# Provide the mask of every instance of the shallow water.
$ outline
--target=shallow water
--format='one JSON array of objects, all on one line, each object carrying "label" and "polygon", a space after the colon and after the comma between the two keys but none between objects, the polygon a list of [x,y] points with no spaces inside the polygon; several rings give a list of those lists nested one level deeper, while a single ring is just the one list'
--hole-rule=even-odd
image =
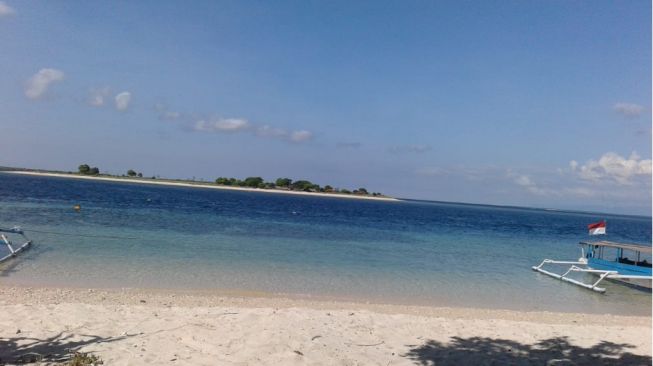
[{"label": "shallow water", "polygon": [[[576,260],[580,254],[577,241],[587,240],[586,224],[607,218],[609,234],[606,239],[651,245],[651,218],[529,209],[412,201],[398,202],[366,201],[192,188],[155,186],[0,174],[0,226],[21,225],[36,244],[24,256],[0,267],[0,282],[6,284],[94,287],[125,287],[239,290],[333,297],[368,301],[412,304],[628,314],[651,314],[651,294],[609,283],[606,294],[597,294],[533,272],[530,268],[545,258]],[[74,203],[83,206],[80,213],[72,209]]]}]

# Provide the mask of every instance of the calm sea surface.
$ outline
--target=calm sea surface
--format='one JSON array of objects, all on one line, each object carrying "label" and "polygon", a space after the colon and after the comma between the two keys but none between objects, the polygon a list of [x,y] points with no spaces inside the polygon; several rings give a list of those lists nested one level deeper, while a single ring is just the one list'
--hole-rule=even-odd
[{"label": "calm sea surface", "polygon": [[[607,239],[651,245],[651,218],[413,201],[387,202],[171,187],[12,175],[0,173],[0,227],[22,226],[35,244],[25,255],[0,267],[0,284],[96,287],[129,287],[208,290],[241,290],[408,304],[633,314],[651,314],[651,294],[609,283],[606,294],[597,294],[533,272],[530,268],[545,258],[574,260],[580,256],[578,241],[587,239],[586,225],[604,218],[608,223]],[[80,213],[72,209],[74,203],[83,206]]]}]

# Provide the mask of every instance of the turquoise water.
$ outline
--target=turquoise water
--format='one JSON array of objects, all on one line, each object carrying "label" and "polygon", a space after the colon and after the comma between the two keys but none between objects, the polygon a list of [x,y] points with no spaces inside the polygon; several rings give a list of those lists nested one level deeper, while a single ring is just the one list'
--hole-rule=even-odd
[{"label": "turquoise water", "polygon": [[[239,290],[405,304],[635,314],[651,314],[651,294],[608,283],[606,294],[596,294],[533,272],[530,268],[546,258],[575,260],[580,256],[577,241],[587,240],[586,225],[601,219],[608,220],[608,239],[651,245],[651,218],[474,205],[409,201],[399,202],[370,201],[130,184],[0,174],[0,226],[21,225],[36,245],[24,256],[0,268],[0,282],[4,284],[88,287],[128,287],[205,290]],[[73,204],[82,204],[81,213],[72,209]]]}]

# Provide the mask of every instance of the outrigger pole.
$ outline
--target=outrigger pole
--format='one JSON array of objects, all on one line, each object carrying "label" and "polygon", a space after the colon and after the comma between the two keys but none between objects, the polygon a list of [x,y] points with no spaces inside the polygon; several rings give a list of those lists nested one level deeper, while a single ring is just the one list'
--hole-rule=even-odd
[{"label": "outrigger pole", "polygon": [[[579,267],[576,265],[588,265],[586,260],[583,258],[577,262],[567,261],[557,261],[549,259],[545,259],[540,265],[531,267],[533,270],[558,279],[601,293],[605,293],[606,289],[597,285],[605,279],[618,280],[651,280],[651,275],[637,275],[621,274],[617,271],[611,270],[605,270]],[[599,276],[598,280],[592,284],[585,283],[565,276],[572,272],[591,273]],[[571,264],[571,266],[565,273],[561,275],[540,268],[545,264]]]},{"label": "outrigger pole", "polygon": [[[0,263],[1,263],[14,257],[21,252],[27,249],[33,242],[27,238],[22,230],[18,226],[10,229],[0,228],[0,238],[2,242],[4,242],[9,250],[9,254],[1,258],[0,259]],[[18,248],[14,249],[10,240],[6,234],[15,234],[20,236],[25,239],[25,242],[21,244]]]},{"label": "outrigger pole", "polygon": [[[607,290],[604,288],[596,286],[607,277],[617,275],[618,271],[610,271],[579,268],[577,265],[587,265],[587,261],[557,261],[549,259],[545,259],[540,265],[531,267],[533,270],[570,283],[598,292],[603,293]],[[565,276],[572,272],[596,273],[600,275],[599,279],[593,284],[588,284]],[[540,268],[545,264],[571,264],[571,266],[565,273],[561,275]]]}]

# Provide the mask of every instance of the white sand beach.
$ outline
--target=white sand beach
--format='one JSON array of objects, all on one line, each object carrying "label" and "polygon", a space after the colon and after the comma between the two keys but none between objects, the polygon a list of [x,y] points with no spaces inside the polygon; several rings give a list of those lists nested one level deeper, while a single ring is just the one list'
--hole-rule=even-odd
[{"label": "white sand beach", "polygon": [[647,317],[451,308],[441,308],[318,301],[299,299],[167,291],[0,287],[0,364],[39,359],[50,361],[61,358],[74,351],[89,352],[100,356],[107,365],[469,365],[477,364],[566,365],[629,364],[642,365],[651,363],[651,318]]},{"label": "white sand beach", "polygon": [[13,171],[10,170],[1,172],[5,173],[62,178],[104,181],[157,185],[213,189],[239,191],[258,192],[262,193],[283,194],[306,196],[329,197],[349,199],[378,200],[376,201],[399,201],[398,199],[390,197],[366,196],[350,194],[326,193],[295,191],[275,189],[258,189],[254,188],[226,186],[204,183],[195,183],[179,182],[163,179],[156,180],[145,178],[112,177],[92,176],[85,176],[77,174],[55,173],[51,173],[31,171]]}]

